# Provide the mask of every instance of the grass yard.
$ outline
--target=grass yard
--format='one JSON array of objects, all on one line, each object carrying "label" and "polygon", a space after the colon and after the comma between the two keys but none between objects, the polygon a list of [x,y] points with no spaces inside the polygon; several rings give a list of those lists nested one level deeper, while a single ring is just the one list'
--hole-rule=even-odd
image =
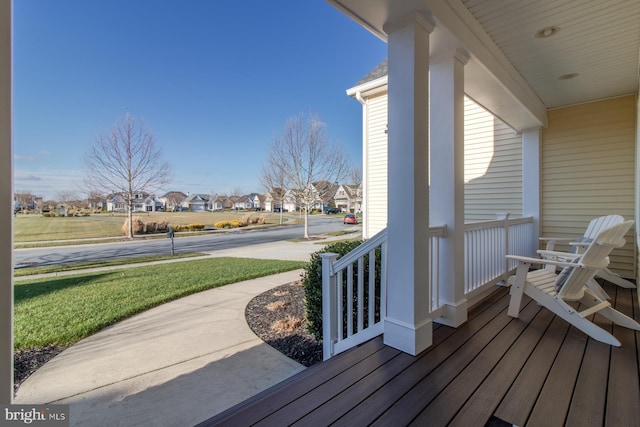
[{"label": "grass yard", "polygon": [[305,262],[234,258],[213,258],[204,260],[196,260],[170,264],[131,268],[114,271],[17,282],[14,286],[14,349],[19,350],[55,344],[68,346],[116,322],[163,303],[194,293],[232,283],[305,267]]},{"label": "grass yard", "polygon": [[32,275],[54,273],[71,271],[94,268],[116,266],[157,261],[172,260],[183,258],[195,257],[205,255],[204,253],[193,252],[191,253],[185,253],[170,255],[156,255],[114,259],[98,261],[75,262],[64,264],[24,268],[14,269],[14,277],[23,277]]},{"label": "grass yard", "polygon": [[14,243],[60,240],[75,239],[101,238],[108,237],[119,237],[123,236],[122,227],[124,219],[115,217],[106,217],[102,220],[90,219],[83,217],[46,217],[32,215],[34,216],[17,216],[14,220]]},{"label": "grass yard", "polygon": [[[120,214],[112,216],[108,214],[100,214],[87,217],[45,217],[38,215],[18,215],[14,220],[14,243],[19,244],[34,242],[44,242],[61,240],[113,238],[125,237],[122,228],[126,218],[124,214]],[[145,222],[159,222],[166,221],[172,225],[204,224],[206,226],[213,226],[216,222],[228,220],[239,219],[246,215],[258,216],[264,215],[266,219],[266,224],[279,224],[279,214],[264,212],[170,212],[154,212],[147,214],[139,214],[133,215]]]}]

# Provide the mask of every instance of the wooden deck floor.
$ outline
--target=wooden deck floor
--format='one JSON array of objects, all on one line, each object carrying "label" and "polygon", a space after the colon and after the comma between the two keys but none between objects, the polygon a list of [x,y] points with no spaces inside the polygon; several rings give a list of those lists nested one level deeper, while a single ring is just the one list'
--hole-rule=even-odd
[{"label": "wooden deck floor", "polygon": [[[273,426],[297,425],[378,426],[465,426],[506,425],[499,420],[520,426],[640,426],[640,333],[613,325],[597,315],[595,322],[611,330],[623,345],[618,349],[597,342],[527,299],[519,320],[507,316],[508,289],[501,288],[471,310],[468,322],[456,329],[442,326],[434,329],[434,344],[415,358],[384,345],[379,337],[304,371],[284,382],[201,424],[201,426],[225,425],[234,426],[256,425]],[[614,298],[616,309],[640,319],[636,292],[606,285],[606,289]]]}]

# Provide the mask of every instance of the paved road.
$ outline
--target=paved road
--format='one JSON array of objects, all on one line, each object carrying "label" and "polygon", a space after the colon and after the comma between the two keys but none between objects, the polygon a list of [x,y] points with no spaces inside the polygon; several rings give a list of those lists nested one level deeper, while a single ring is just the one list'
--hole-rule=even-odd
[{"label": "paved road", "polygon": [[[137,241],[42,248],[24,249],[14,250],[14,266],[19,267],[52,265],[83,261],[103,260],[126,257],[165,254],[170,253],[172,242],[168,239],[141,240]],[[283,240],[298,238],[303,236],[303,225],[288,225],[260,230],[241,230],[189,237],[182,237],[174,239],[174,245],[175,253],[196,252],[209,252]],[[318,216],[311,216],[309,220],[309,232],[311,236],[354,227],[342,224],[342,218]]]}]

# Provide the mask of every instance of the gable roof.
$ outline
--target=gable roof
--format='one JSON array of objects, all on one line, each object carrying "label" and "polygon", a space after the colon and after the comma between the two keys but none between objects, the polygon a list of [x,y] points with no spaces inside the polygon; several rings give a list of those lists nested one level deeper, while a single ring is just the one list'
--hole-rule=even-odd
[{"label": "gable roof", "polygon": [[359,86],[372,81],[379,79],[379,78],[387,76],[388,72],[388,59],[385,59],[359,81],[354,86]]}]

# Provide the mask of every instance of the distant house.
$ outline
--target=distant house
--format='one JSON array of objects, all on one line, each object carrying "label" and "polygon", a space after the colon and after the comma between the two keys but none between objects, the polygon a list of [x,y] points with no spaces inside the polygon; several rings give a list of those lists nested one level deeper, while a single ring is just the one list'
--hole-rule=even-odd
[{"label": "distant house", "polygon": [[229,197],[222,195],[220,196],[216,196],[213,200],[210,205],[210,209],[214,211],[221,211],[227,209],[232,209],[233,207],[233,202]]},{"label": "distant house", "polygon": [[327,181],[320,181],[312,184],[307,191],[311,191],[311,196],[310,200],[312,201],[308,207],[311,210],[316,209],[322,211],[325,206],[329,206],[333,200],[339,186],[337,184],[333,184]]},{"label": "distant house", "polygon": [[236,210],[240,210],[253,209],[253,197],[249,195],[244,195],[237,197],[234,201],[233,208]]},{"label": "distant house", "polygon": [[155,195],[151,195],[147,193],[139,193],[135,195],[132,204],[132,208],[133,212],[151,212],[162,211],[164,210],[164,206],[161,200],[158,199]]},{"label": "distant house", "polygon": [[274,187],[264,195],[264,203],[263,210],[270,212],[277,212],[281,210],[282,206],[282,200],[286,191],[283,189]]},{"label": "distant house", "polygon": [[284,212],[294,212],[299,210],[300,206],[296,192],[293,190],[287,190],[284,195],[283,208]]},{"label": "distant house", "polygon": [[361,211],[362,205],[362,186],[350,185],[343,184],[338,187],[333,200],[335,207],[343,212],[357,212]]},{"label": "distant house", "polygon": [[210,196],[206,194],[199,194],[195,193],[188,196],[181,204],[182,211],[183,210],[194,212],[203,212],[208,210],[209,206]]},{"label": "distant house", "polygon": [[106,202],[107,212],[127,212],[128,208],[126,198],[121,194],[113,194],[108,197]]},{"label": "distant house", "polygon": [[251,193],[251,195],[253,199],[253,209],[256,210],[265,210],[265,205],[266,199],[265,195],[263,195],[255,193]]},{"label": "distant house", "polygon": [[164,205],[164,209],[168,212],[171,212],[180,209],[182,202],[187,198],[187,194],[179,191],[170,191],[163,195],[160,199]]}]

